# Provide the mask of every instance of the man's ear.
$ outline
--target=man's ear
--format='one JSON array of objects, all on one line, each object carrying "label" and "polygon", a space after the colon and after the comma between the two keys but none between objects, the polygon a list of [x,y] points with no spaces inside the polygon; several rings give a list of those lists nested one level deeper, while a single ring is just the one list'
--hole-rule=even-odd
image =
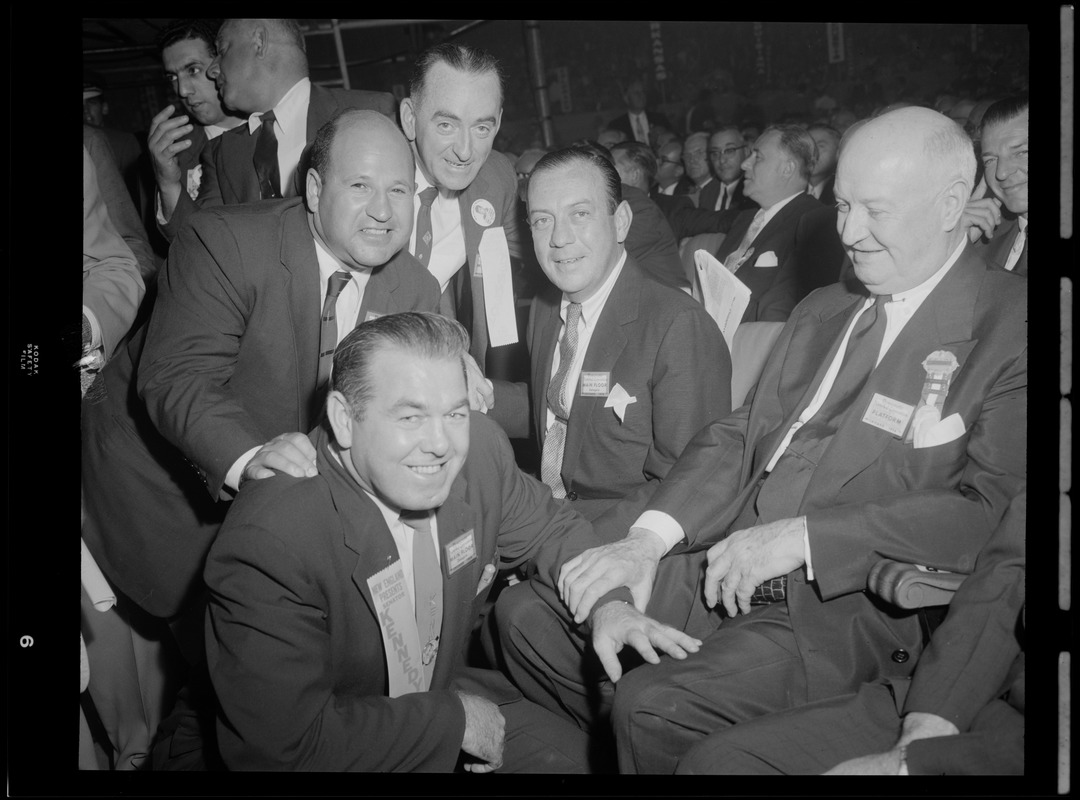
[{"label": "man's ear", "polygon": [[632,222],[632,211],[627,201],[623,200],[617,207],[614,214],[616,229],[616,239],[619,244],[623,243],[627,237],[630,226]]},{"label": "man's ear", "polygon": [[356,421],[353,417],[351,409],[343,394],[338,391],[330,391],[327,400],[327,416],[337,444],[343,450],[351,449],[353,434],[352,428]]},{"label": "man's ear", "polygon": [[251,33],[255,54],[257,58],[262,58],[266,56],[269,42],[269,34],[265,25],[257,22],[253,24]]},{"label": "man's ear", "polygon": [[970,195],[970,189],[964,181],[956,179],[943,192],[939,201],[942,205],[943,213],[943,230],[952,231],[961,223],[963,213]]},{"label": "man's ear", "polygon": [[317,213],[322,181],[318,172],[313,168],[309,168],[306,176],[305,195],[308,211],[314,214]]},{"label": "man's ear", "polygon": [[415,140],[416,136],[415,129],[416,120],[414,102],[411,97],[407,97],[401,100],[400,109],[400,115],[403,131],[410,142]]}]

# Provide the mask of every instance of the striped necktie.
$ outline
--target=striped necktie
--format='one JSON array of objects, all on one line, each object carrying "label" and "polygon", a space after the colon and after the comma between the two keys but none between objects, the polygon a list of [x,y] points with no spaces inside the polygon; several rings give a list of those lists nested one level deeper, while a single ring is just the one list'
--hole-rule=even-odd
[{"label": "striped necktie", "polygon": [[321,324],[319,362],[317,387],[321,392],[328,383],[330,378],[334,353],[339,339],[336,318],[336,302],[339,295],[351,279],[351,272],[340,270],[329,276],[328,287],[321,317]]},{"label": "striped necktie", "polygon": [[581,316],[581,303],[570,302],[567,307],[567,320],[565,324],[559,351],[559,367],[548,388],[547,403],[555,418],[546,435],[542,453],[541,472],[542,479],[552,490],[553,496],[558,499],[566,498],[566,491],[561,475],[561,466],[563,459],[568,416],[568,410],[564,400],[567,379],[576,357]]}]

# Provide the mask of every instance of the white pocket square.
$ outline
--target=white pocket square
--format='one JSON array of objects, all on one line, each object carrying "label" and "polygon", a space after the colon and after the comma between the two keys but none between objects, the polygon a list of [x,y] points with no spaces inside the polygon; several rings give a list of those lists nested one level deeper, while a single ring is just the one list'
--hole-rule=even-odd
[{"label": "white pocket square", "polygon": [[916,449],[932,447],[948,443],[960,438],[966,431],[961,417],[957,412],[931,425],[916,427],[913,438],[913,444]]},{"label": "white pocket square", "polygon": [[774,267],[778,266],[778,262],[777,257],[774,251],[766,251],[758,256],[753,265],[755,267]]}]

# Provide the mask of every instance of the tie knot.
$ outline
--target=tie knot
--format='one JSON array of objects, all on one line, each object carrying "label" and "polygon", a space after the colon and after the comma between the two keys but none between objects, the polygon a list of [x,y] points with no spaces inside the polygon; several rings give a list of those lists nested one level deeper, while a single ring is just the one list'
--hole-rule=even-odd
[{"label": "tie knot", "polygon": [[875,304],[879,309],[883,307],[886,303],[892,302],[892,296],[889,294],[880,294],[874,296]]},{"label": "tie knot", "polygon": [[430,511],[402,511],[399,518],[402,523],[416,532],[423,533],[430,533],[431,529],[430,516]]},{"label": "tie knot", "polygon": [[271,125],[271,127],[276,119],[273,109],[260,115],[261,124],[266,125]]},{"label": "tie knot", "polygon": [[334,273],[329,277],[327,298],[336,298],[346,286],[351,279],[351,273],[342,270]]},{"label": "tie knot", "polygon": [[582,303],[571,301],[567,307],[567,325],[568,327],[572,325],[576,327],[582,316]]},{"label": "tie knot", "polygon": [[427,187],[419,193],[422,206],[430,208],[438,192],[437,187]]}]

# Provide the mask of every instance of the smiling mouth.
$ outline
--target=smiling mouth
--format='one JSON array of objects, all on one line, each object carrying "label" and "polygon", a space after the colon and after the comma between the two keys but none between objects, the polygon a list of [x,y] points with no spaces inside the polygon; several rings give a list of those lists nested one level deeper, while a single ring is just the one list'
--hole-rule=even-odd
[{"label": "smiling mouth", "polygon": [[471,166],[472,162],[458,162],[448,159],[444,159],[445,163],[446,163],[451,167],[455,169],[465,169]]},{"label": "smiling mouth", "polygon": [[373,235],[378,236],[387,235],[390,233],[390,229],[380,228],[364,228],[359,231],[364,235]]},{"label": "smiling mouth", "polygon": [[580,256],[576,257],[572,257],[560,259],[553,259],[556,264],[564,265],[568,265],[576,263],[584,259],[584,256]]},{"label": "smiling mouth", "polygon": [[408,468],[416,474],[421,475],[433,475],[439,473],[446,464],[439,464],[437,465],[431,465],[409,466]]}]

